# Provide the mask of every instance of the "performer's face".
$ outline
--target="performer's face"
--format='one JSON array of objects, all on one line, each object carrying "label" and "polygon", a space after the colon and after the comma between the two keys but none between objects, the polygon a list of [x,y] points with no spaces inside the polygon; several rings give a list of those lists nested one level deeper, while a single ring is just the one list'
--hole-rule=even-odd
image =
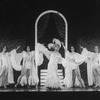
[{"label": "performer's face", "polygon": [[98,53],[99,51],[99,50],[98,46],[95,46],[95,52]]},{"label": "performer's face", "polygon": [[27,47],[27,52],[31,51],[30,50],[30,47],[28,45]]},{"label": "performer's face", "polygon": [[57,44],[55,44],[55,47],[54,47],[56,51],[59,51],[59,45]]},{"label": "performer's face", "polygon": [[74,47],[72,45],[71,50],[71,52],[74,52]]},{"label": "performer's face", "polygon": [[6,47],[4,47],[3,50],[4,53],[6,51]]}]

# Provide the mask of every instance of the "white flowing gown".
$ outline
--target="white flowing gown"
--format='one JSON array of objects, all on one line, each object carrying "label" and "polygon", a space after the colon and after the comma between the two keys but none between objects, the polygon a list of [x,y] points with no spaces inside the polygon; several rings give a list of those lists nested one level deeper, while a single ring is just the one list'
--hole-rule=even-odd
[{"label": "white flowing gown", "polygon": [[1,54],[1,66],[0,70],[1,68],[0,73],[0,86],[6,85],[10,84],[8,82],[8,70],[7,59],[7,55],[2,53]]},{"label": "white flowing gown", "polygon": [[35,63],[35,51],[33,51],[31,52],[32,60],[32,66],[30,72],[30,74],[28,82],[29,85],[38,85],[39,79],[38,77],[36,68]]},{"label": "white flowing gown", "polygon": [[[67,51],[66,56],[66,60],[64,57],[62,60],[62,64],[65,68],[65,74],[64,83],[67,88],[71,88],[73,86],[72,81],[73,83],[72,78],[72,70],[77,69],[81,63],[82,64],[86,59],[86,57],[77,53],[76,53],[72,55],[71,54],[71,53]],[[77,76],[75,82],[76,86],[79,86],[80,84],[78,78],[77,80]],[[82,79],[82,81],[83,81],[83,80]]]},{"label": "white flowing gown", "polygon": [[[61,61],[59,60],[62,58],[60,54],[61,53],[57,53],[49,51],[45,46],[39,43],[38,42],[36,48],[38,52],[41,52],[49,59],[49,62],[47,68],[47,74],[45,86],[47,87],[56,88],[62,88],[62,85],[59,78],[58,73],[58,65]],[[36,56],[36,57],[37,58],[39,56]],[[38,55],[39,53],[36,54]],[[43,58],[42,54],[41,55]]]},{"label": "white flowing gown", "polygon": [[11,58],[10,53],[6,53],[7,64],[8,74],[8,83],[12,83],[10,84],[14,83],[14,80],[13,69],[10,58],[10,56]]},{"label": "white flowing gown", "polygon": [[60,79],[58,75],[58,65],[60,61],[61,57],[62,58],[60,54],[61,53],[58,53],[52,52],[50,56],[50,57],[47,70],[47,76],[45,85],[46,87],[57,88],[62,88],[62,83],[61,85]]}]

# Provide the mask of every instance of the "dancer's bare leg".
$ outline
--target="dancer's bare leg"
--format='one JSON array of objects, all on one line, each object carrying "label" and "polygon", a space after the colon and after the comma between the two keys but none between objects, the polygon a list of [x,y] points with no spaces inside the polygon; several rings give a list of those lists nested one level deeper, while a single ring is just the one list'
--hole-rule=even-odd
[{"label": "dancer's bare leg", "polygon": [[[2,76],[4,81],[7,74],[7,70],[5,66],[4,66],[2,70],[2,74],[0,76],[1,78]],[[6,88],[8,87],[4,84],[3,87]],[[4,76],[4,77],[3,78],[3,76]]]},{"label": "dancer's bare leg", "polygon": [[94,69],[94,73],[95,83],[95,87],[98,87],[98,75],[100,78],[99,74],[98,69]]},{"label": "dancer's bare leg", "polygon": [[27,83],[28,82],[27,86],[29,89],[31,84],[29,84],[29,79],[30,73],[30,69],[28,69],[26,73],[27,73],[27,77],[26,75],[27,79]]},{"label": "dancer's bare leg", "polygon": [[78,69],[75,69],[75,73],[77,77],[80,82],[82,87],[85,87],[84,83],[81,78],[80,73]]},{"label": "dancer's bare leg", "polygon": [[17,82],[15,86],[15,87],[19,86],[17,85],[20,84],[20,82],[23,76],[26,74],[27,70],[25,67],[24,70],[22,70],[21,74],[18,78]]},{"label": "dancer's bare leg", "polygon": [[97,66],[96,71],[100,78],[100,68],[98,67]]},{"label": "dancer's bare leg", "polygon": [[76,78],[75,69],[74,71],[73,69],[72,74],[73,86],[75,86],[75,82]]}]

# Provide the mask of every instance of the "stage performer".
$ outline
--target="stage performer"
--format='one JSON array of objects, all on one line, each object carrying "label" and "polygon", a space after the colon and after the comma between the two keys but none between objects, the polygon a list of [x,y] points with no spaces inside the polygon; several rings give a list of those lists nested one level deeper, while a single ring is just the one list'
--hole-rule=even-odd
[{"label": "stage performer", "polygon": [[35,59],[35,51],[31,51],[32,62],[32,66],[30,72],[29,78],[28,82],[29,86],[36,86],[37,88],[39,80],[37,73]]},{"label": "stage performer", "polygon": [[48,58],[49,62],[47,68],[47,75],[45,84],[46,88],[53,89],[61,89],[62,87],[62,83],[61,85],[60,79],[58,75],[58,64],[61,64],[62,57],[60,53],[59,52],[60,46],[61,48],[61,43],[58,39],[54,38],[52,42],[54,43],[49,43],[48,46],[49,49],[53,49],[53,51],[47,49],[44,45],[40,44],[39,45],[41,46],[37,46],[40,48],[38,48],[39,52],[41,52]]},{"label": "stage performer", "polygon": [[69,88],[74,86],[77,87],[75,86],[85,87],[83,79],[82,80],[81,76],[79,68],[79,65],[83,63],[85,59],[85,57],[83,57],[78,53],[76,53],[74,48],[75,47],[71,46],[71,52],[70,52],[67,50],[66,49],[63,43],[62,44],[65,50],[66,54],[66,58],[64,66],[65,68],[65,76],[64,81],[65,87],[66,85],[68,89]]},{"label": "stage performer", "polygon": [[30,48],[31,47],[27,46],[27,52],[23,52],[23,63],[22,67],[21,74],[18,78],[17,83],[15,86],[16,88],[18,84],[21,84],[23,87],[23,85],[27,85],[29,88],[28,79],[29,81],[30,70],[32,67],[32,58],[30,52]]},{"label": "stage performer", "polygon": [[85,47],[84,49],[81,45],[81,49],[82,47],[83,49],[82,53],[86,56],[88,56],[86,57],[90,60],[87,60],[87,65],[88,79],[88,84],[90,85],[94,85],[92,84],[96,85],[93,87],[99,87],[100,85],[100,81],[99,83],[100,77],[100,55],[98,46],[95,46],[94,51],[95,52],[92,52],[88,51]]}]

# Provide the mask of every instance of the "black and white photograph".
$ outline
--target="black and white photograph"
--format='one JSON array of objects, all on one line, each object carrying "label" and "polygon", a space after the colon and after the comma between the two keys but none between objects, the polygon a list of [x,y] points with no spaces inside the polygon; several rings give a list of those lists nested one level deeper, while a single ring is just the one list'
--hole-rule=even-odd
[{"label": "black and white photograph", "polygon": [[40,93],[45,93],[43,92],[50,93],[60,93],[85,92],[95,92],[93,91],[100,92],[100,0],[64,0],[66,1],[58,0],[0,0],[0,92],[4,93],[5,92],[22,92]]}]

